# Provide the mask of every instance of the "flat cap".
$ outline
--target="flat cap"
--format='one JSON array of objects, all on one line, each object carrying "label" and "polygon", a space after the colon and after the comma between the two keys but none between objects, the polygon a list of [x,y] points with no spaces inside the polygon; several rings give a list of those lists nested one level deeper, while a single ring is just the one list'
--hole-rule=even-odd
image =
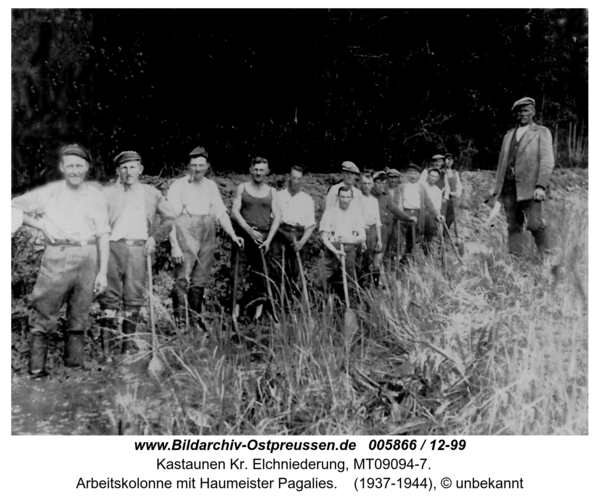
[{"label": "flat cap", "polygon": [[451,153],[445,153],[444,157],[447,159],[450,158],[454,159],[454,155]]},{"label": "flat cap", "polygon": [[190,152],[188,156],[191,157],[203,157],[207,159],[208,161],[208,153],[205,149],[204,147],[196,147]]},{"label": "flat cap", "polygon": [[399,171],[395,169],[387,169],[387,176],[390,177],[398,177],[401,175]]},{"label": "flat cap", "polygon": [[438,167],[432,166],[434,167],[430,167],[428,170],[429,173],[434,172],[434,171],[441,175],[441,171]]},{"label": "flat cap", "polygon": [[74,155],[78,156],[82,158],[88,162],[91,162],[91,157],[88,151],[84,149],[84,148],[77,144],[69,144],[71,145],[63,146],[59,151],[60,158],[61,157],[69,155]]},{"label": "flat cap", "polygon": [[432,160],[439,160],[439,159],[443,160],[445,159],[444,155],[438,154],[432,156]]},{"label": "flat cap", "polygon": [[360,171],[358,167],[353,162],[349,161],[344,161],[342,164],[342,171],[346,171],[351,172],[356,174],[360,174]]},{"label": "flat cap", "polygon": [[418,171],[420,173],[422,170],[419,166],[413,163],[410,163],[407,168],[407,171],[414,170]]},{"label": "flat cap", "polygon": [[113,161],[116,166],[118,166],[126,162],[133,161],[137,161],[141,162],[141,156],[137,152],[133,151],[123,151],[116,156]]},{"label": "flat cap", "polygon": [[375,181],[381,178],[386,178],[388,174],[387,173],[383,171],[378,171],[380,172],[376,172],[373,176],[373,178]]},{"label": "flat cap", "polygon": [[531,106],[535,107],[535,101],[533,98],[527,97],[523,97],[515,102],[510,110],[514,110],[516,108],[528,105],[533,105]]}]

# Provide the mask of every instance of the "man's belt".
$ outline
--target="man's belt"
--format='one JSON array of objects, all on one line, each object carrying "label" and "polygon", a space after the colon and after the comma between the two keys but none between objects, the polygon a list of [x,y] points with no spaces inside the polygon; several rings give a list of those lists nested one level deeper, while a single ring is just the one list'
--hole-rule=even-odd
[{"label": "man's belt", "polygon": [[377,227],[375,222],[374,224],[368,225],[364,228],[367,230],[376,230]]},{"label": "man's belt", "polygon": [[48,245],[55,246],[78,246],[82,247],[90,245],[94,245],[96,243],[96,239],[78,241],[69,239],[63,240],[65,239],[56,239]]},{"label": "man's belt", "polygon": [[110,241],[110,243],[116,242],[123,243],[128,246],[144,246],[146,242],[146,240],[140,239],[122,239],[114,241]]}]

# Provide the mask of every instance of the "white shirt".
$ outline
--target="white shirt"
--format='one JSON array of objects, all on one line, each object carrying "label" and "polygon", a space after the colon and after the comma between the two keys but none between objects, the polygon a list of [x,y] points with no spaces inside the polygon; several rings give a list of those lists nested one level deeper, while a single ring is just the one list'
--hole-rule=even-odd
[{"label": "white shirt", "polygon": [[434,206],[438,212],[441,212],[442,204],[442,190],[438,186],[434,185],[433,186],[428,183],[427,182],[424,186]]},{"label": "white shirt", "polygon": [[[137,183],[126,190],[122,186],[118,186],[117,197],[122,198],[117,203],[123,207],[115,221],[112,224],[111,234],[108,240],[113,241],[124,239],[146,240],[148,237],[148,227],[145,210],[145,200],[143,186],[139,183]],[[115,201],[114,197],[110,198]]]},{"label": "white shirt", "polygon": [[176,216],[186,213],[190,215],[213,215],[218,221],[227,211],[215,182],[207,178],[203,178],[200,183],[190,182],[190,176],[188,175],[173,182],[168,191],[167,199],[171,205],[175,212]]},{"label": "white shirt", "polygon": [[293,196],[287,188],[277,192],[276,198],[281,212],[281,219],[283,223],[295,226],[299,225],[305,228],[316,225],[314,202],[311,196],[301,190]]},{"label": "white shirt", "polygon": [[363,195],[360,205],[361,210],[366,227],[369,227],[373,225],[377,227],[381,227],[380,213],[379,208],[379,202],[374,196],[370,195],[368,197]]},{"label": "white shirt", "polygon": [[363,218],[359,210],[353,209],[351,203],[347,210],[342,210],[337,206],[326,210],[321,220],[319,228],[319,232],[326,232],[330,233],[330,240],[333,241],[347,242],[356,236],[362,237],[363,241],[365,238],[365,226]]},{"label": "white shirt", "polygon": [[12,200],[12,205],[20,209],[26,214],[42,216],[41,217],[51,238],[59,240],[88,241],[110,231],[107,205],[101,192],[89,184],[85,183],[75,190],[68,187],[66,181],[62,180],[48,184],[17,197]]},{"label": "white shirt", "polygon": [[[339,188],[345,184],[342,182],[331,187],[327,195],[326,199],[325,210],[339,206],[338,205],[338,194]],[[363,196],[361,191],[357,187],[352,187],[353,196],[353,200],[350,204],[350,208],[356,199],[357,200],[362,199]]]},{"label": "white shirt", "polygon": [[421,202],[420,183],[405,183],[403,191],[403,208],[405,209],[416,210],[414,209],[421,210]]}]

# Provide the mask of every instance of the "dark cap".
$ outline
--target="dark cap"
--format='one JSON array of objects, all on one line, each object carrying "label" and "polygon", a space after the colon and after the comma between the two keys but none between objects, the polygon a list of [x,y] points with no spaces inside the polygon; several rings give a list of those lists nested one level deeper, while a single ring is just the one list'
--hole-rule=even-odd
[{"label": "dark cap", "polygon": [[535,108],[535,101],[533,98],[527,97],[523,97],[515,102],[512,107],[511,110],[524,106],[531,105]]},{"label": "dark cap", "polygon": [[399,171],[395,169],[388,169],[387,172],[387,176],[390,177],[400,177],[400,175],[401,175]]},{"label": "dark cap", "polygon": [[344,161],[342,164],[342,171],[344,171],[351,172],[356,174],[360,174],[360,171],[358,167],[353,162],[349,161]]},{"label": "dark cap", "polygon": [[420,173],[422,170],[419,166],[413,163],[410,163],[407,168],[407,171],[414,170],[415,170]]},{"label": "dark cap", "polygon": [[195,149],[190,152],[188,156],[193,158],[196,157],[203,157],[208,160],[208,152],[206,151],[204,147],[196,147]]},{"label": "dark cap", "polygon": [[133,161],[137,161],[141,162],[141,156],[137,152],[133,151],[123,151],[116,156],[113,161],[116,167],[126,162]]},{"label": "dark cap", "polygon": [[428,169],[428,173],[434,172],[434,171],[441,175],[441,170],[437,167],[432,167]]},{"label": "dark cap", "polygon": [[442,160],[446,159],[445,158],[444,155],[438,154],[434,155],[433,154],[432,159],[433,161],[441,159]]},{"label": "dark cap", "polygon": [[375,181],[377,181],[379,179],[385,180],[386,179],[388,174],[385,173],[387,172],[381,171],[377,172],[373,175],[374,182]]},{"label": "dark cap", "polygon": [[89,152],[82,147],[77,144],[70,144],[72,145],[63,146],[59,151],[59,156],[62,157],[69,155],[75,155],[80,157],[87,161],[88,163],[92,161]]},{"label": "dark cap", "polygon": [[445,155],[444,155],[446,159],[450,158],[454,159],[454,155],[451,153],[445,153]]}]

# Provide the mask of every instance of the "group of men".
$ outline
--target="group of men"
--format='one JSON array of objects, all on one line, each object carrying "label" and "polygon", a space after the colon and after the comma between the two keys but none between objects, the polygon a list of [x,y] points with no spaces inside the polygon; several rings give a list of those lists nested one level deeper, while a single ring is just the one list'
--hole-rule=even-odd
[{"label": "group of men", "polygon": [[[279,192],[266,183],[269,167],[267,159],[255,156],[250,165],[250,180],[237,187],[230,218],[216,183],[204,176],[210,166],[206,150],[200,146],[189,153],[188,174],[172,183],[166,198],[156,189],[139,181],[144,168],[139,153],[125,150],[113,159],[119,181],[101,191],[84,181],[91,161],[88,151],[76,144],[61,148],[59,168],[64,178],[15,198],[11,204],[20,217],[19,222],[41,230],[48,242],[31,299],[37,314],[31,331],[29,371],[33,376],[45,375],[48,334],[55,329],[62,304],[67,303],[67,327],[64,358],[66,366],[81,367],[84,362],[84,334],[88,315],[95,293],[101,307],[101,328],[109,332],[120,328],[121,352],[130,352],[141,306],[145,303],[147,272],[156,245],[169,238],[174,269],[173,313],[180,324],[190,311],[192,322],[204,329],[201,317],[205,290],[210,283],[216,244],[216,224],[220,225],[233,242],[231,271],[236,285],[240,276],[247,275],[247,292],[237,301],[238,286],[233,287],[232,315],[237,319],[241,305],[256,318],[261,316],[269,295],[273,306],[270,282],[284,284],[277,293],[298,294],[298,280],[304,248],[317,226],[314,200],[302,190],[304,167],[291,167],[286,188]],[[423,235],[424,249],[427,253],[438,228],[454,223],[454,203],[463,190],[452,154],[436,155],[426,171],[412,163],[407,167],[408,182],[400,184],[400,171],[391,169],[373,174],[360,171],[352,161],[342,162],[342,182],[330,188],[318,230],[324,247],[323,274],[325,290],[343,295],[343,268],[351,285],[378,285],[385,253],[399,256],[401,247],[405,247],[404,260],[413,252],[419,233]],[[509,132],[504,141],[492,196],[502,195],[509,224],[509,252],[522,252],[522,233],[525,217],[540,249],[547,247],[540,207],[553,165],[551,138],[547,129],[532,122],[535,111],[534,99],[524,98],[514,103],[520,127]],[[523,183],[535,184],[535,188],[522,188]]]}]

